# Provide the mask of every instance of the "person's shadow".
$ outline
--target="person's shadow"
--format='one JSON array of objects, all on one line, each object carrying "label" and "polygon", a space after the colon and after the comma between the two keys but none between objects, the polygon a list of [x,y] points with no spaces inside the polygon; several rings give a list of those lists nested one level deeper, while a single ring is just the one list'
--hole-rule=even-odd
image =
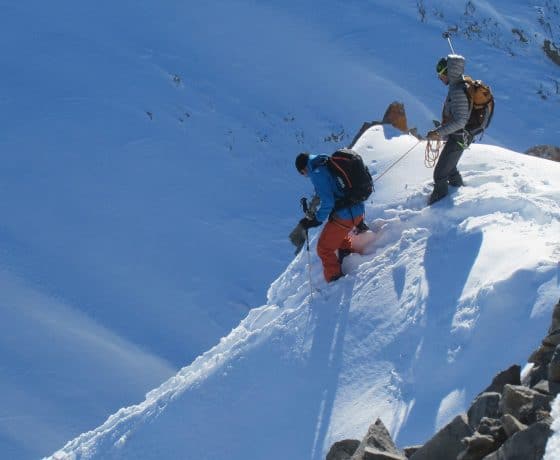
[{"label": "person's shadow", "polygon": [[328,431],[338,385],[342,362],[344,342],[347,327],[350,304],[354,284],[351,278],[347,277],[339,283],[340,287],[325,303],[317,303],[311,307],[311,320],[314,324],[313,337],[308,364],[309,378],[315,381],[315,419],[313,428],[311,460],[318,460],[323,459],[323,447]]},{"label": "person's shadow", "polygon": [[432,235],[428,239],[424,257],[424,266],[429,292],[426,304],[425,322],[417,327],[408,338],[411,350],[403,364],[409,369],[399,369],[405,377],[402,396],[414,398],[414,405],[408,419],[412,423],[404,425],[399,436],[399,444],[416,444],[430,438],[435,428],[434,423],[442,398],[457,388],[457,380],[453,378],[454,366],[449,366],[450,360],[454,360],[453,353],[460,345],[452,334],[452,322],[467,280],[480,250],[483,236],[481,232],[461,234],[455,229],[451,229],[445,233]]}]

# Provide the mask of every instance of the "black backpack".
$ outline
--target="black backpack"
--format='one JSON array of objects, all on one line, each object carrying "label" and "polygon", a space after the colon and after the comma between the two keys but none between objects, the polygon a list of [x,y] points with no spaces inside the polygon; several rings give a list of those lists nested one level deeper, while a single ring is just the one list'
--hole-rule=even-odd
[{"label": "black backpack", "polygon": [[355,205],[368,199],[374,190],[372,177],[361,156],[350,149],[340,149],[331,155],[327,162],[327,166],[335,178],[338,185],[344,196],[336,200],[334,209],[337,210]]}]

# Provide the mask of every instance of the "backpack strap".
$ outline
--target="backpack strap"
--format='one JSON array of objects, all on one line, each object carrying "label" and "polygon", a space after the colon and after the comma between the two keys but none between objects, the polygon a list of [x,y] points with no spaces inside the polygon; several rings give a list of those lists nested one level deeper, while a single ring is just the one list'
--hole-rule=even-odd
[{"label": "backpack strap", "polygon": [[[328,163],[334,168],[342,175],[344,176],[344,181],[351,187],[352,187],[352,183],[350,179],[346,173],[332,158],[328,158]],[[346,159],[340,158],[341,161],[344,161]]]},{"label": "backpack strap", "polygon": [[469,86],[473,84],[473,79],[470,77],[466,75],[462,75],[462,84],[463,90],[466,96],[469,103],[469,112],[472,112],[472,110],[474,106],[474,102],[470,94],[469,93]]}]

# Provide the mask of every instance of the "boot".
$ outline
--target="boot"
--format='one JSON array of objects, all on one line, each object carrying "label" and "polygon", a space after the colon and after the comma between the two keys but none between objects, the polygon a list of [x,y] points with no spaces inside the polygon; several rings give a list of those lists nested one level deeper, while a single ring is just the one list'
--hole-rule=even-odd
[{"label": "boot", "polygon": [[462,177],[460,173],[456,173],[456,174],[449,177],[448,181],[449,185],[453,186],[454,187],[460,187],[465,185],[465,184]]},{"label": "boot", "polygon": [[356,233],[359,234],[368,231],[369,229],[368,225],[366,224],[364,220],[361,220],[359,224],[356,227]]},{"label": "boot", "polygon": [[330,283],[335,281],[345,276],[343,273],[338,273],[340,274],[333,275],[329,281],[328,282]]},{"label": "boot", "polygon": [[440,200],[446,196],[448,192],[447,181],[445,180],[443,181],[437,181],[434,186],[434,188],[428,200],[428,205],[431,205]]},{"label": "boot", "polygon": [[352,251],[348,249],[339,249],[338,252],[338,260],[341,265],[345,257],[346,257],[352,253]]}]

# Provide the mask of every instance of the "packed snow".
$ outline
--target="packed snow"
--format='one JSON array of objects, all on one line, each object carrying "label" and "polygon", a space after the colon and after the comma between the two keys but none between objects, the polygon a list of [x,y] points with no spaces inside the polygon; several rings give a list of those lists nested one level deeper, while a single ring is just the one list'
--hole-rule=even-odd
[{"label": "packed snow", "polygon": [[[367,217],[379,231],[374,258],[351,257],[345,262],[352,273],[365,272],[355,301],[349,282],[336,310],[338,292],[322,286],[317,257],[313,257],[313,281],[332,298],[321,316],[321,294],[308,299],[303,253],[292,264],[293,250],[286,236],[300,217],[299,199],[310,185],[293,173],[293,157],[301,150],[324,154],[349,143],[362,122],[381,118],[387,105],[396,99],[405,103],[410,125],[425,133],[439,116],[445,90],[434,74],[434,63],[451,50],[440,33],[454,26],[453,47],[467,58],[467,72],[490,83],[496,96],[496,115],[483,142],[520,152],[536,144],[555,144],[560,135],[558,67],[541,52],[543,39],[560,42],[558,11],[548,0],[537,7],[522,0],[498,0],[490,2],[324,0],[321,5],[293,0],[249,1],[245,0],[94,2],[28,0],[24,2],[1,0],[0,36],[3,47],[0,81],[1,133],[0,202],[0,457],[27,460],[48,455],[82,433],[103,423],[112,413],[143,400],[147,392],[160,385],[195,360],[239,326],[301,310],[311,331],[326,331],[322,340],[293,331],[293,340],[300,340],[303,368],[325,374],[326,386],[311,388],[302,425],[313,419],[313,428],[300,434],[315,456],[334,430],[356,436],[371,413],[351,419],[360,401],[395,393],[383,401],[393,431],[403,442],[419,439],[470,400],[470,389],[451,385],[440,392],[441,403],[423,432],[415,435],[407,414],[434,406],[408,383],[412,377],[428,378],[417,366],[405,372],[406,362],[435,345],[411,332],[401,339],[409,345],[402,358],[391,356],[360,367],[381,390],[351,383],[350,358],[345,357],[345,386],[339,392],[333,368],[345,355],[334,345],[327,371],[322,362],[334,338],[342,338],[349,323],[338,321],[348,309],[358,315],[371,295],[381,296],[380,308],[405,318],[424,318],[413,306],[415,297],[427,298],[424,309],[433,310],[435,295],[444,295],[452,306],[452,333],[442,336],[450,361],[464,355],[462,344],[485,310],[488,287],[481,270],[498,279],[535,279],[530,318],[537,322],[549,312],[555,284],[543,281],[541,262],[555,257],[540,232],[547,221],[546,201],[550,196],[539,167],[514,179],[483,159],[471,168],[472,189],[491,194],[474,205],[468,189],[454,195],[453,200],[469,200],[463,212],[457,203],[421,210],[430,174],[422,165],[410,172],[411,155],[380,180]],[[414,146],[415,139],[404,137],[359,146],[378,175],[397,155]],[[456,278],[444,273],[449,290],[433,286],[434,272],[464,244],[462,255],[476,250],[482,238],[501,243],[458,262]],[[380,314],[365,329],[386,328],[380,344],[393,340],[405,326]],[[365,279],[377,277],[395,288],[392,299]],[[537,269],[519,272],[510,262],[512,252]],[[291,360],[286,379],[298,389]],[[457,227],[430,228],[437,219]],[[225,401],[239,383],[220,391]],[[524,354],[514,349],[510,360],[524,360]],[[443,245],[450,251],[422,257]],[[276,337],[272,322],[263,333]],[[276,406],[287,404],[280,389]],[[423,155],[421,145],[414,149],[414,159]],[[496,148],[491,157],[511,154]],[[270,369],[263,349],[263,368]],[[221,347],[224,360],[232,353]],[[405,307],[394,310],[397,298]]]},{"label": "packed snow", "polygon": [[376,176],[385,171],[401,154],[412,148],[411,153],[376,183],[377,190],[367,207],[367,221],[377,234],[364,255],[353,254],[345,260],[346,277],[328,286],[322,279],[320,263],[313,251],[310,268],[303,250],[269,289],[267,304],[252,311],[231,334],[149,395],[143,403],[120,410],[103,425],[72,440],[51,458],[109,459],[114,458],[243,458],[266,451],[266,458],[322,459],[332,442],[346,438],[360,438],[375,419],[380,416],[400,445],[420,443],[468,405],[497,372],[516,362],[523,364],[550,321],[551,310],[559,295],[558,276],[560,217],[560,164],[477,143],[466,152],[460,165],[467,185],[432,207],[425,207],[432,172],[423,165],[425,143],[380,126],[369,129],[356,146]]},{"label": "packed snow", "polygon": [[553,403],[552,408],[552,416],[554,419],[552,426],[553,433],[549,439],[546,450],[543,460],[555,460],[560,458],[560,398],[557,397]]}]

